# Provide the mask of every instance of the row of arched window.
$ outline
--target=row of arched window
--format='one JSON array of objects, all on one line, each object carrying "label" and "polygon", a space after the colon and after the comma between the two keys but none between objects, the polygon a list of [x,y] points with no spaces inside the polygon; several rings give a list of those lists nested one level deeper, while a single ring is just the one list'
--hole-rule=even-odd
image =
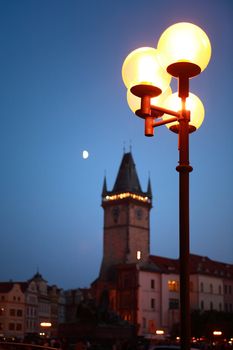
[{"label": "row of arched window", "polygon": [[[209,288],[207,288],[206,284],[204,289],[204,284],[202,281],[200,284],[200,292],[206,292],[211,294],[215,293],[214,292],[213,284],[211,282],[208,287]],[[220,294],[221,296],[222,292],[222,287],[220,284],[218,287],[218,294]]]}]

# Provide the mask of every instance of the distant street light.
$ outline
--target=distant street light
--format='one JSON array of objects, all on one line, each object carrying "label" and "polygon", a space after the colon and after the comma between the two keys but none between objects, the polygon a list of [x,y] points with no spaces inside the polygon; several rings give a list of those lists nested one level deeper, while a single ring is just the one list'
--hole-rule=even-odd
[{"label": "distant street light", "polygon": [[213,330],[213,335],[216,336],[221,336],[222,335],[222,331],[216,330],[214,332]]},{"label": "distant street light", "polygon": [[[180,250],[180,312],[181,334],[181,350],[188,350],[190,346],[191,333],[190,328],[189,262],[189,172],[193,171],[189,163],[189,133],[193,132],[202,124],[204,117],[204,107],[199,98],[193,94],[189,93],[189,79],[201,73],[208,65],[211,55],[211,47],[209,39],[202,29],[192,23],[177,23],[166,29],[159,39],[157,48],[145,47],[134,50],[126,58],[123,64],[122,73],[123,80],[128,90],[127,95],[128,104],[135,114],[144,119],[146,136],[153,136],[155,127],[165,124],[170,130],[178,134],[179,165],[175,168],[179,173],[179,218],[180,226],[179,230]],[[172,77],[178,78],[178,92],[171,95],[170,81]]]},{"label": "distant street light", "polygon": [[45,322],[41,322],[40,325],[40,326],[43,331],[43,332],[40,333],[40,335],[47,336],[51,335],[50,334],[50,328],[52,327],[52,323],[48,321],[43,321]]},{"label": "distant street light", "polygon": [[42,327],[48,328],[52,326],[51,322],[41,322],[40,325]]}]

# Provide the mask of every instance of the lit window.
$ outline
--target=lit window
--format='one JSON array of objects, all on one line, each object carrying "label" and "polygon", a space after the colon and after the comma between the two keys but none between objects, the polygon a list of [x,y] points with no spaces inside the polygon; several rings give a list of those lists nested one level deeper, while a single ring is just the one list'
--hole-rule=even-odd
[{"label": "lit window", "polygon": [[168,283],[168,287],[169,291],[175,291],[175,292],[179,291],[179,282],[174,280],[169,280]]},{"label": "lit window", "polygon": [[141,251],[137,251],[137,260],[140,260],[141,258]]},{"label": "lit window", "polygon": [[124,320],[127,321],[131,321],[131,315],[128,313],[127,315],[126,313],[123,317]]}]

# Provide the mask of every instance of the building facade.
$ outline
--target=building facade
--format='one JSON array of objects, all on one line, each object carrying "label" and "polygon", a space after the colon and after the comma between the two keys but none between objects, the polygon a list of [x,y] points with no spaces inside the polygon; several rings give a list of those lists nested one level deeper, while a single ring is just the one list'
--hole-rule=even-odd
[{"label": "building facade", "polygon": [[[102,195],[102,206],[104,211],[103,248],[103,258],[98,278],[92,284],[92,289],[96,299],[100,300],[103,293],[108,293],[111,308],[124,319],[136,326],[138,335],[149,336],[153,335],[159,330],[169,333],[173,327],[179,323],[180,304],[179,297],[179,260],[150,255],[150,210],[152,206],[152,195],[151,186],[149,180],[146,193],[142,191],[132,153],[124,153],[113,189],[109,191],[107,187],[106,177],[104,181]],[[212,310],[232,312],[233,298],[233,265],[217,262],[202,256],[190,254],[190,292],[191,310],[207,311]]]},{"label": "building facade", "polygon": [[20,338],[24,335],[25,327],[24,316],[25,318],[25,295],[22,286],[18,283],[4,282],[0,284],[0,335],[8,337],[16,336]]},{"label": "building facade", "polygon": [[26,282],[0,282],[0,337],[9,338],[16,338],[23,339],[25,336],[35,334],[42,334],[45,336],[57,336],[58,323],[59,324],[65,321],[65,300],[63,291],[56,286],[48,286],[42,275],[37,272],[31,279]]}]

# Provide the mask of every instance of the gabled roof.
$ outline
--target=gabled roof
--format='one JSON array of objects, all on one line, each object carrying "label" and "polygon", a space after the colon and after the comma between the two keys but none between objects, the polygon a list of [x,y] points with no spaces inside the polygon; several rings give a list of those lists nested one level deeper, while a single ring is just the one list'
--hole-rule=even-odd
[{"label": "gabled roof", "polygon": [[21,284],[20,285],[22,292],[25,292],[27,289],[29,285],[29,283],[27,282],[20,282],[17,284]]},{"label": "gabled roof", "polygon": [[14,286],[14,285],[18,284],[20,287],[22,292],[25,292],[26,288],[27,290],[28,284],[27,282],[19,282],[15,281],[17,282],[0,282],[0,293],[7,293],[11,291],[11,290]]},{"label": "gabled roof", "polygon": [[13,288],[14,284],[13,282],[0,282],[0,293],[7,293]]},{"label": "gabled roof", "polygon": [[35,275],[30,279],[27,281],[31,282],[32,281],[39,282],[43,281],[43,282],[47,283],[47,282],[38,271],[37,271]]},{"label": "gabled roof", "polygon": [[154,256],[150,255],[149,257],[149,261],[150,261],[154,264],[160,269],[161,273],[174,273],[178,274],[179,272],[179,261],[178,259],[166,258],[168,257]]},{"label": "gabled roof", "polygon": [[[194,254],[190,254],[190,274],[198,274],[209,275],[224,278],[233,278],[233,264],[229,264],[212,260],[207,257]],[[179,259],[173,259],[164,257],[156,256],[151,255],[148,259],[160,268],[161,272],[166,273],[179,273]]]},{"label": "gabled roof", "polygon": [[228,263],[220,262],[213,260],[205,256],[195,255],[196,254],[191,254],[190,259],[190,273],[195,274],[195,273],[202,274],[215,275],[216,277],[227,278],[233,278],[233,265]]}]

